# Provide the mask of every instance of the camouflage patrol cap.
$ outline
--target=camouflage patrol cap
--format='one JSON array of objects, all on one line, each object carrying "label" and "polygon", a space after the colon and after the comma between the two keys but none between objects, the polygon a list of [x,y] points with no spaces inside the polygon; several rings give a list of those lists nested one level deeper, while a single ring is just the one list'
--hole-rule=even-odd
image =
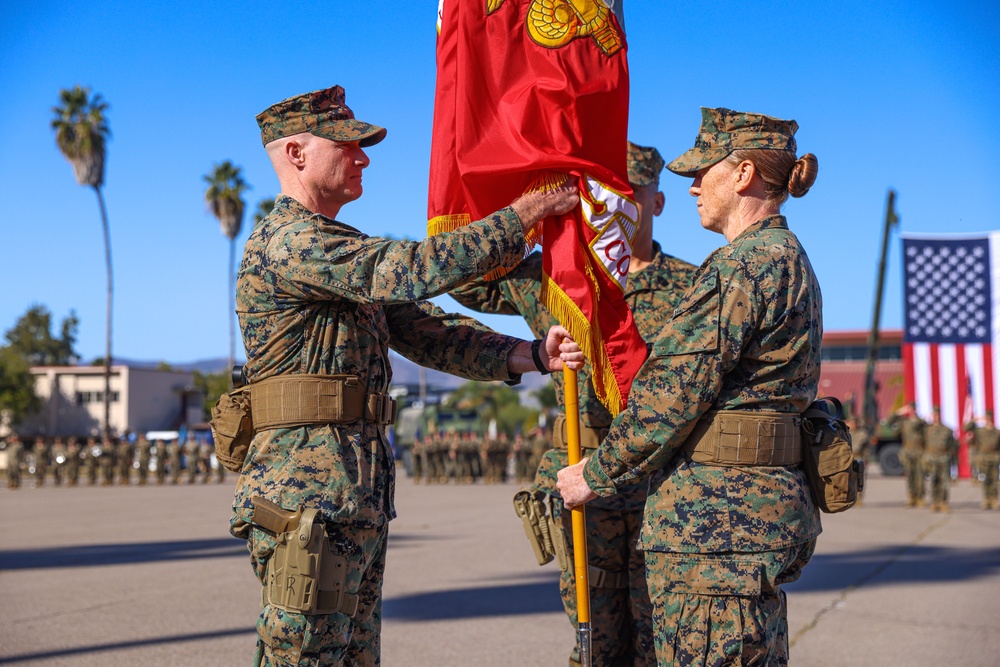
[{"label": "camouflage patrol cap", "polygon": [[679,175],[692,177],[699,171],[724,159],[735,150],[750,149],[786,150],[794,154],[796,150],[794,135],[798,127],[795,120],[783,120],[759,114],[738,112],[724,108],[709,108],[701,107],[702,116],[701,127],[694,146],[670,163],[666,168]]},{"label": "camouflage patrol cap", "polygon": [[640,146],[629,141],[627,153],[627,169],[629,182],[634,186],[640,187],[658,183],[660,174],[664,165],[664,160],[656,148]]},{"label": "camouflage patrol cap", "polygon": [[386,135],[385,129],[355,119],[353,111],[345,104],[345,90],[339,85],[327,89],[315,91],[289,98],[271,106],[256,116],[264,145],[284,137],[307,132],[320,137],[341,142],[356,142],[365,147],[379,143]]}]

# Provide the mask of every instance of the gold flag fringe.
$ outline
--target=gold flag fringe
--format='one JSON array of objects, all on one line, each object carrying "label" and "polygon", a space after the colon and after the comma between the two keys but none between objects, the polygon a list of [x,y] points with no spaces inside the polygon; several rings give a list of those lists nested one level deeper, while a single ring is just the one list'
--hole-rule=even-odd
[{"label": "gold flag fringe", "polygon": [[585,354],[591,365],[591,376],[597,396],[614,417],[622,410],[622,395],[605,348],[599,327],[596,323],[591,324],[573,300],[547,274],[543,274],[541,299],[546,307],[570,333],[574,340]]},{"label": "gold flag fringe", "polygon": [[[441,233],[454,231],[471,223],[471,217],[469,213],[438,215],[428,221],[428,235],[432,236]],[[550,172],[538,177],[524,190],[524,194],[537,191],[545,191],[554,189],[565,183],[566,175],[554,172]],[[525,235],[525,245],[523,257],[527,257],[532,251],[537,243],[541,241],[541,224],[539,223]],[[511,272],[516,266],[500,267],[486,274],[483,279],[490,281],[499,279]]]}]

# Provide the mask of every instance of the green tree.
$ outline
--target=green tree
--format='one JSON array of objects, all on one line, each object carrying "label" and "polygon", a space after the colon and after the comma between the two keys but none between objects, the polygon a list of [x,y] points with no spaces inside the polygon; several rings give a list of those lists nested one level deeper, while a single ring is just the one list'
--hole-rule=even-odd
[{"label": "green tree", "polygon": [[30,307],[5,334],[7,345],[0,347],[0,413],[13,424],[19,423],[26,415],[36,412],[42,406],[34,390],[35,380],[29,369],[34,365],[65,365],[77,363],[78,356],[74,349],[77,334],[78,320],[74,312],[62,320],[59,337],[52,334],[52,316],[46,307],[37,304]]},{"label": "green tree", "polygon": [[231,378],[230,373],[223,372],[219,373],[212,373],[204,374],[194,371],[194,386],[201,390],[204,399],[203,408],[205,414],[210,415],[212,409],[221,395],[231,390]]},{"label": "green tree", "polygon": [[215,166],[210,174],[204,176],[204,180],[208,185],[204,197],[210,211],[220,222],[222,233],[230,240],[229,271],[229,315],[230,343],[228,369],[232,368],[235,362],[235,267],[236,239],[242,227],[245,205],[242,195],[249,188],[241,174],[241,168],[227,160]]},{"label": "green tree", "polygon": [[0,417],[15,427],[27,415],[37,412],[40,408],[41,402],[34,390],[34,378],[30,371],[30,365],[25,358],[18,354],[9,346],[0,347]]},{"label": "green tree", "polygon": [[107,140],[111,134],[104,114],[108,107],[99,94],[90,95],[90,89],[78,85],[71,89],[61,89],[59,95],[60,105],[52,108],[55,115],[50,126],[55,130],[57,147],[71,164],[78,184],[94,188],[98,200],[103,231],[107,274],[106,299],[106,334],[104,364],[105,385],[103,406],[104,410],[103,435],[109,438],[110,400],[110,368],[112,361],[112,344],[113,278],[110,233],[107,213],[102,191]]},{"label": "green tree", "polygon": [[79,357],[74,349],[79,322],[75,312],[71,311],[70,315],[62,320],[59,337],[52,335],[52,315],[45,306],[36,304],[30,307],[26,312],[5,335],[8,344],[7,348],[14,354],[20,357],[29,365],[70,365],[78,363]]}]

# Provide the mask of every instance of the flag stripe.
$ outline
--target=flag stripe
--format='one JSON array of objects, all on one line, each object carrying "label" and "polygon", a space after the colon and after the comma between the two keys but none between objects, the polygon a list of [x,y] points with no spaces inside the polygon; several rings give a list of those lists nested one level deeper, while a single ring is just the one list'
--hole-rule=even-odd
[{"label": "flag stripe", "polygon": [[994,365],[992,344],[987,344],[983,346],[982,360],[983,358],[983,382],[984,386],[983,397],[984,395],[983,403],[984,405],[983,412],[977,412],[977,415],[982,414],[986,409],[990,409],[996,413],[995,397],[994,392],[994,378],[993,373]]},{"label": "flag stripe", "polygon": [[972,414],[966,415],[966,404],[969,397],[968,393],[970,381],[966,363],[966,345],[954,345],[955,359],[956,385],[957,394],[955,404],[957,413],[954,423],[959,424],[959,445],[960,443],[958,462],[960,476],[968,477],[971,472],[969,468],[967,434],[962,426],[972,419]]},{"label": "flag stripe", "polygon": [[939,345],[932,343],[929,347],[929,365],[930,377],[931,399],[931,407],[942,405],[942,388],[941,381],[940,352]]},{"label": "flag stripe", "polygon": [[913,344],[904,342],[902,346],[903,363],[904,371],[904,398],[907,405],[914,403],[916,401],[914,360]]}]

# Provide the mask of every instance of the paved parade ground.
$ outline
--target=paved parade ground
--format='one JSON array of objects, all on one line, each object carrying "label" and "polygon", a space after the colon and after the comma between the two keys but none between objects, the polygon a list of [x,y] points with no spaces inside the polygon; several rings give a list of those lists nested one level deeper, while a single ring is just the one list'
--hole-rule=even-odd
[{"label": "paved parade ground", "polygon": [[[0,665],[250,667],[260,590],[249,568],[245,545],[227,534],[233,476],[224,484],[134,487],[24,488],[0,493]],[[952,486],[952,511],[943,515],[904,507],[903,480],[873,475],[864,505],[841,515],[826,515],[817,553],[800,581],[788,587],[792,665],[815,666],[882,665],[987,667],[1000,664],[1000,513],[979,510],[979,488],[964,480]],[[408,667],[464,665],[563,666],[575,636],[560,607],[554,563],[538,568],[510,503],[516,485],[422,486],[401,477],[397,491],[398,520],[392,523],[384,594],[383,665]]]}]

